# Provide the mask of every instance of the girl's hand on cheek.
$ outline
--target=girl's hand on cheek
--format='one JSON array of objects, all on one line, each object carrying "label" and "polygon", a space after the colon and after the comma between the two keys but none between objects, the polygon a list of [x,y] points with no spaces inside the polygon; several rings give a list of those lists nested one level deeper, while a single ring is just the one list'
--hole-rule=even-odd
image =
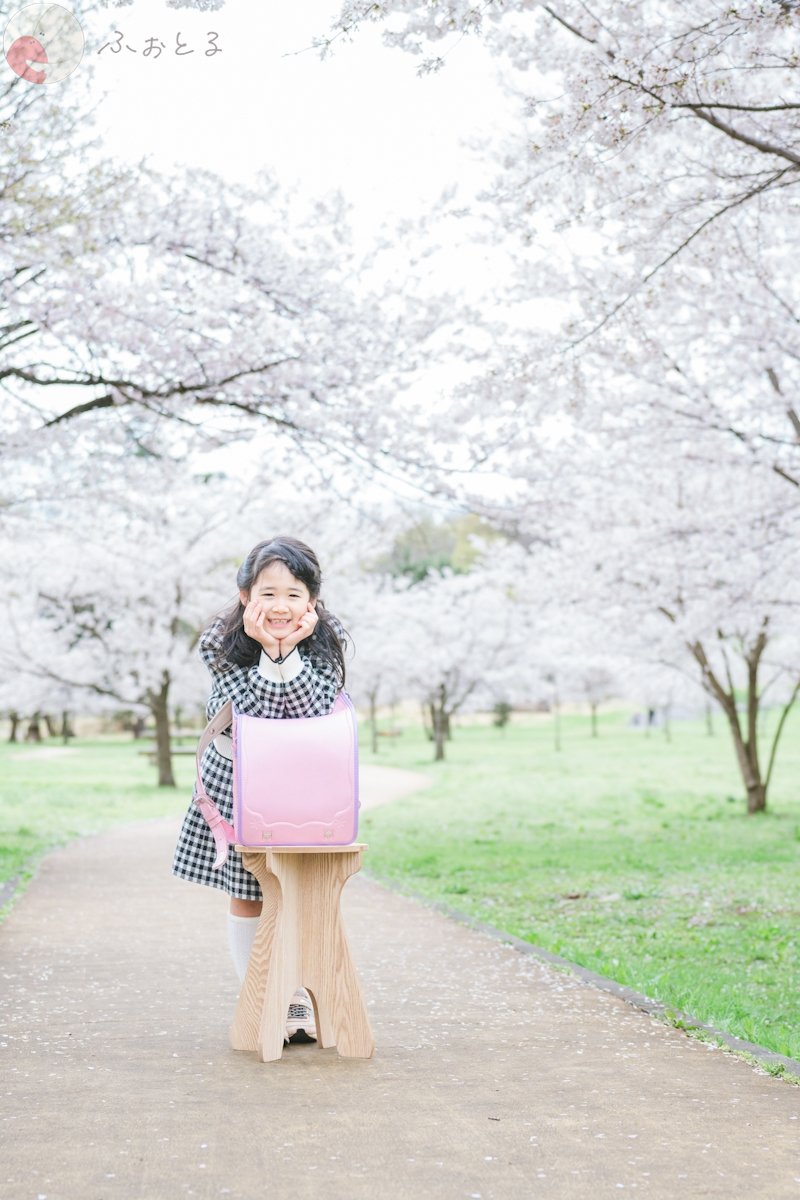
[{"label": "girl's hand on cheek", "polygon": [[309,603],[308,609],[301,617],[296,628],[281,640],[281,653],[285,654],[301,641],[311,636],[318,623],[319,618],[314,607]]},{"label": "girl's hand on cheek", "polygon": [[243,626],[246,634],[261,645],[272,658],[276,657],[280,654],[279,641],[271,634],[266,626],[267,614],[260,601],[252,599],[245,607],[243,615]]}]

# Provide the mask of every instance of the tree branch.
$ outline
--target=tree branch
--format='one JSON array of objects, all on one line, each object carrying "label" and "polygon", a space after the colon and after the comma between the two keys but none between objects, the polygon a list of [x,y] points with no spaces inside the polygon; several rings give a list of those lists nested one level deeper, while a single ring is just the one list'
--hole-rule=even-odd
[{"label": "tree branch", "polygon": [[699,106],[687,105],[693,112],[695,116],[721,131],[731,138],[758,150],[762,153],[784,158],[796,166],[800,166],[800,154],[744,133],[706,111]]},{"label": "tree branch", "polygon": [[775,733],[772,743],[764,785],[765,794],[768,790],[777,750],[778,743],[787,717],[800,691],[800,678],[798,678],[787,704],[783,708]]},{"label": "tree branch", "polygon": [[696,117],[724,133],[730,138],[758,150],[762,153],[784,158],[795,166],[800,166],[800,154],[786,148],[745,133],[707,111],[702,102],[682,101],[674,101],[648,87],[640,81],[628,79],[622,76],[610,75],[611,79],[653,98],[665,109],[684,109],[690,112]]}]

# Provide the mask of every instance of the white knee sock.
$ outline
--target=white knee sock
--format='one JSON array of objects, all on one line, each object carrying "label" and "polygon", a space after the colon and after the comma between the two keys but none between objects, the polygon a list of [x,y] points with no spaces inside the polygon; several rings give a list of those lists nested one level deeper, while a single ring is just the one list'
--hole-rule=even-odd
[{"label": "white knee sock", "polygon": [[231,957],[240,982],[244,980],[255,934],[260,917],[243,917],[228,913],[228,941]]}]

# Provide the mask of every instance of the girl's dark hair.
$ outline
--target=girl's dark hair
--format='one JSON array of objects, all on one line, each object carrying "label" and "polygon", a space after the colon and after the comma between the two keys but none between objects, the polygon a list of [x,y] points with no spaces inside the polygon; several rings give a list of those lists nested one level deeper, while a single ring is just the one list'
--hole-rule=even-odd
[{"label": "girl's dark hair", "polygon": [[[303,542],[289,536],[278,536],[257,544],[249,553],[237,571],[237,586],[249,593],[262,570],[275,561],[282,561],[295,578],[305,584],[312,600],[316,601],[317,624],[312,635],[299,643],[316,663],[332,665],[339,690],[345,683],[345,668],[344,651],[348,644],[346,632],[340,621],[325,606],[319,595],[322,583],[320,564],[313,550]],[[221,614],[223,624],[220,649],[217,655],[217,664],[224,669],[226,663],[249,667],[258,663],[262,647],[245,633],[243,623],[244,606],[239,599]]]}]

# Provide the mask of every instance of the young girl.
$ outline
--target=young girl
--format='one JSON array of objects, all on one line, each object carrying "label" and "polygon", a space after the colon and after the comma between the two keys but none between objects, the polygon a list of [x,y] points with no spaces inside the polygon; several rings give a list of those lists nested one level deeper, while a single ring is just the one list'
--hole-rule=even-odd
[{"label": "young girl", "polygon": [[[295,718],[328,714],[345,680],[344,650],[348,644],[343,626],[320,599],[321,571],[316,555],[305,543],[282,535],[254,546],[237,573],[239,599],[210,624],[199,639],[199,653],[211,673],[212,689],[206,708],[209,721],[229,699],[239,711],[250,715],[275,718]],[[264,898],[256,878],[244,868],[240,854],[230,847],[226,863],[216,871],[213,867],[216,853],[212,832],[193,800],[184,818],[171,871],[179,877],[229,892],[228,937],[230,951],[239,979],[243,981]],[[229,730],[212,740],[201,760],[201,781],[225,820],[232,821],[232,747]],[[301,988],[295,995],[287,1019],[287,1037],[303,1041],[316,1038],[310,996]]]}]

